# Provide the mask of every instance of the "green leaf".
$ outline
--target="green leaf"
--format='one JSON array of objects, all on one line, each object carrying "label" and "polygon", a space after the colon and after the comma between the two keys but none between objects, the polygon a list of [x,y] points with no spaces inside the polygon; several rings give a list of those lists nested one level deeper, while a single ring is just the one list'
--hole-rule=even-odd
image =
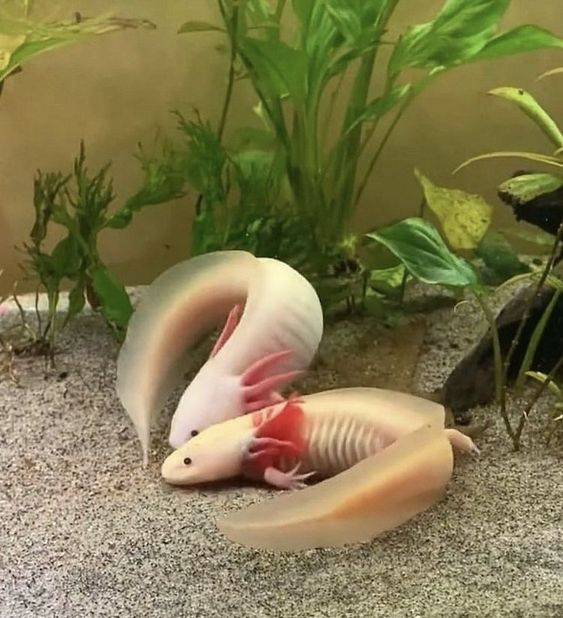
[{"label": "green leaf", "polygon": [[471,164],[478,161],[497,158],[516,158],[523,159],[540,163],[558,168],[563,169],[563,160],[548,155],[544,155],[536,153],[513,151],[499,151],[476,156],[469,159],[457,167],[453,172],[454,174],[458,172],[462,169]]},{"label": "green leaf", "polygon": [[310,17],[311,19],[311,14],[318,0],[292,0],[292,8],[294,13],[297,17],[301,23],[306,28],[309,23]]},{"label": "green leaf", "polygon": [[533,25],[522,25],[492,38],[479,52],[470,59],[471,62],[484,60],[495,59],[521,53],[525,53],[542,49],[557,48],[563,48],[563,39],[540,27]]},{"label": "green leaf", "polygon": [[535,327],[527,345],[525,354],[519,369],[515,387],[516,393],[520,396],[524,383],[526,374],[530,368],[534,359],[537,349],[555,307],[557,306],[562,290],[556,290],[543,312]]},{"label": "green leaf", "polygon": [[92,284],[95,292],[100,301],[102,313],[107,322],[118,331],[125,329],[127,325],[133,310],[129,297],[124,287],[106,267],[102,265],[98,265],[93,267],[90,275],[92,279]]},{"label": "green leaf", "polygon": [[481,240],[475,251],[476,255],[482,259],[487,267],[491,269],[494,273],[501,281],[505,281],[519,274],[524,273],[529,271],[528,266],[521,261],[511,245],[504,236],[492,230],[488,230]]},{"label": "green leaf", "polygon": [[475,273],[467,262],[454,254],[449,250],[434,226],[426,220],[417,217],[407,219],[365,235],[386,246],[405,266],[414,277],[426,283],[457,287],[476,286],[478,281]]},{"label": "green leaf", "polygon": [[499,185],[498,190],[500,194],[505,194],[513,201],[520,203],[526,203],[542,195],[553,192],[563,187],[563,177],[546,173],[536,173],[534,174],[523,174],[510,179]]},{"label": "green leaf", "polygon": [[491,94],[509,100],[518,106],[538,127],[553,142],[556,147],[563,147],[563,135],[555,122],[545,110],[541,106],[531,94],[520,88],[508,87],[499,87],[488,92]]},{"label": "green leaf", "polygon": [[457,189],[450,189],[436,186],[426,177],[415,168],[415,174],[423,189],[425,198],[429,207],[439,219],[445,234],[451,246],[456,249],[474,249],[479,243],[490,226],[492,207],[479,195],[467,193]]},{"label": "green leaf", "polygon": [[372,270],[369,275],[369,284],[372,289],[387,296],[392,297],[402,286],[406,270],[404,264],[400,264],[393,267],[382,269]]},{"label": "green leaf", "polygon": [[397,43],[388,64],[388,76],[393,79],[403,70],[409,67],[433,69],[441,67],[450,67],[463,63],[480,52],[486,44],[495,34],[500,20],[510,4],[510,0],[447,0],[439,14],[433,21],[410,27]]},{"label": "green leaf", "polygon": [[288,96],[299,102],[305,99],[307,88],[307,57],[304,52],[292,48],[280,41],[267,41],[246,37],[240,37],[240,52],[244,57],[258,81],[259,85],[264,88],[264,94],[271,98],[284,98]]},{"label": "green leaf", "polygon": [[[527,376],[531,377],[541,383],[544,383],[548,377],[546,373],[535,371],[527,371],[526,374]],[[563,392],[557,384],[551,380],[548,384],[547,388],[555,395],[559,398],[563,398]]]},{"label": "green leaf", "polygon": [[506,236],[510,236],[524,241],[544,247],[552,248],[554,239],[553,236],[541,230],[529,230],[525,228],[520,228],[509,227],[498,230]]},{"label": "green leaf", "polygon": [[143,183],[140,189],[128,199],[122,208],[118,211],[106,222],[105,227],[120,229],[126,227],[130,222],[134,214],[146,206],[164,203],[174,199],[178,199],[184,195],[184,187],[187,181],[187,171],[188,165],[186,153],[173,148],[168,144],[164,144],[161,156],[148,155],[140,144],[137,158],[141,165],[144,175]]},{"label": "green leaf", "polygon": [[559,67],[552,69],[545,72],[539,75],[537,79],[539,80],[555,75],[559,75],[563,74],[563,67]]},{"label": "green leaf", "polygon": [[179,34],[183,33],[200,32],[206,32],[215,31],[224,32],[226,31],[222,28],[213,24],[203,21],[186,21],[178,30]]},{"label": "green leaf", "polygon": [[84,276],[80,275],[75,284],[69,292],[68,301],[68,307],[67,314],[65,318],[65,325],[69,321],[76,315],[80,313],[84,307],[85,303],[85,283]]},{"label": "green leaf", "polygon": [[406,84],[393,87],[388,93],[370,102],[363,111],[351,124],[346,131],[351,132],[358,124],[369,121],[377,120],[393,109],[393,107],[406,98],[412,91],[412,84]]},{"label": "green leaf", "polygon": [[155,25],[148,20],[111,17],[101,17],[85,19],[81,21],[64,21],[45,23],[36,23],[26,19],[16,19],[4,17],[0,20],[0,33],[25,37],[15,48],[16,38],[12,39],[9,45],[6,39],[0,53],[0,82],[29,60],[34,57],[51,50],[69,45],[95,36],[109,33],[129,28],[147,28],[154,29]]},{"label": "green leaf", "polygon": [[67,236],[56,245],[51,254],[51,266],[60,277],[71,277],[80,271],[82,260],[82,255],[80,251],[78,243],[73,236]]}]

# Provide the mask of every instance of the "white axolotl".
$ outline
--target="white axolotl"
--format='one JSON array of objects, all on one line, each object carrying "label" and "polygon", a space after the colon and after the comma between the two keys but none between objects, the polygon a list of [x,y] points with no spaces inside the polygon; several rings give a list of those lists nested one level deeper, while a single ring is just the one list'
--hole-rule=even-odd
[{"label": "white axolotl", "polygon": [[151,420],[162,408],[175,386],[181,383],[190,349],[227,317],[226,324],[209,358],[183,393],[172,419],[169,440],[173,448],[179,447],[190,437],[208,426],[266,406],[283,399],[277,390],[303,373],[315,355],[323,333],[323,313],[317,293],[308,281],[289,265],[274,259],[258,258],[245,251],[222,251],[201,255],[176,265],[164,272],[148,287],[132,317],[117,361],[117,392],[120,400],[133,422],[142,446],[144,465],[148,462]]},{"label": "white axolotl", "polygon": [[470,454],[479,452],[472,440],[455,429],[444,429],[445,411],[442,405],[408,394],[375,388],[349,388],[323,392],[280,403],[263,410],[209,427],[168,456],[161,468],[163,479],[172,484],[190,485],[242,476],[263,481],[278,488],[301,489],[305,487],[304,481],[312,476],[325,480],[315,485],[248,508],[230,515],[219,522],[219,527],[229,539],[251,547],[288,551],[340,545],[367,540],[398,526],[435,503],[443,494],[453,470],[453,445]]}]

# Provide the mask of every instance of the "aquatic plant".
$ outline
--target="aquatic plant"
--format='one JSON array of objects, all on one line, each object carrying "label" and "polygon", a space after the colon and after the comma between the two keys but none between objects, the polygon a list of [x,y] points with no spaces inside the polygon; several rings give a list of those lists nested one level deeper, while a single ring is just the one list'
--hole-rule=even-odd
[{"label": "aquatic plant", "polygon": [[[521,414],[515,427],[507,410],[508,378],[508,368],[521,336],[523,327],[533,302],[546,283],[555,289],[554,294],[535,328],[519,371],[516,386],[518,390],[528,370],[546,325],[563,289],[563,281],[553,274],[554,264],[561,248],[563,233],[563,223],[556,237],[549,257],[541,270],[517,276],[509,281],[528,279],[536,281],[536,289],[529,296],[527,307],[523,314],[516,334],[506,355],[503,355],[494,314],[487,299],[487,289],[480,280],[470,263],[450,250],[433,224],[423,218],[410,218],[367,234],[368,238],[382,244],[398,258],[413,277],[428,284],[464,289],[471,293],[481,308],[491,331],[494,352],[495,382],[495,397],[504,423],[515,450],[519,449],[524,426],[530,411],[541,392],[534,397],[526,409]],[[549,375],[550,380],[563,365],[563,356],[555,365]]]},{"label": "aquatic plant", "polygon": [[[57,323],[57,309],[63,282],[70,281],[71,285],[63,327],[83,308],[87,299],[92,308],[99,311],[118,339],[122,338],[132,311],[130,300],[125,289],[103,262],[98,249],[98,236],[105,228],[121,229],[128,225],[135,212],[148,205],[170,200],[183,195],[182,188],[185,183],[185,161],[165,143],[160,156],[149,155],[141,148],[138,157],[144,172],[142,187],[114,212],[109,211],[115,197],[111,180],[108,176],[109,163],[92,176],[88,173],[84,144],[81,143],[79,155],[75,160],[72,174],[37,172],[34,183],[35,222],[30,234],[30,242],[24,245],[28,257],[27,272],[40,283],[47,293],[48,305],[47,321],[44,325],[38,312],[39,341],[45,343],[45,351],[53,357]],[[49,253],[45,248],[45,242],[52,223],[63,227],[66,234]]]},{"label": "aquatic plant", "polygon": [[[481,0],[469,3],[462,0],[448,0],[432,21],[410,27],[394,41],[386,34],[399,0],[309,0],[268,2],[264,0],[217,0],[223,25],[186,21],[179,32],[223,31],[230,43],[230,57],[225,101],[215,138],[221,142],[236,80],[249,80],[260,103],[254,108],[262,126],[247,132],[244,147],[235,151],[267,153],[282,169],[280,188],[268,196],[272,201],[263,204],[261,218],[267,221],[291,221],[297,247],[286,245],[290,255],[277,255],[292,262],[291,251],[304,252],[303,260],[322,278],[328,274],[352,274],[344,294],[364,296],[370,275],[360,260],[357,236],[351,232],[351,223],[369,178],[400,119],[419,94],[440,75],[460,65],[548,47],[563,47],[562,39],[539,27],[527,24],[499,34],[498,25],[511,0]],[[241,238],[228,223],[239,219],[240,205],[229,212],[229,205],[222,194],[209,196],[203,191],[199,200],[193,246],[220,248],[237,245]],[[383,86],[374,98],[374,74],[383,46],[392,49],[384,69]],[[261,236],[279,234],[280,225],[259,226]],[[272,175],[272,165],[254,169],[254,179]],[[384,128],[382,121],[393,114],[391,121]],[[244,240],[248,224],[239,230]],[[343,87],[349,78],[352,85]]]},{"label": "aquatic plant", "polygon": [[450,248],[463,253],[467,257],[478,258],[484,261],[481,276],[491,284],[500,283],[516,275],[529,271],[529,267],[520,260],[516,252],[505,235],[491,228],[492,214],[493,208],[482,196],[455,189],[438,186],[418,170],[414,171],[424,193],[424,204],[437,218]]},{"label": "aquatic plant", "polygon": [[157,26],[148,20],[112,16],[84,17],[79,13],[75,13],[73,20],[59,20],[39,21],[31,17],[34,4],[33,0],[4,0],[0,9],[0,94],[5,78],[20,71],[23,65],[40,54],[76,43],[100,35],[131,28],[146,28],[153,29]]}]

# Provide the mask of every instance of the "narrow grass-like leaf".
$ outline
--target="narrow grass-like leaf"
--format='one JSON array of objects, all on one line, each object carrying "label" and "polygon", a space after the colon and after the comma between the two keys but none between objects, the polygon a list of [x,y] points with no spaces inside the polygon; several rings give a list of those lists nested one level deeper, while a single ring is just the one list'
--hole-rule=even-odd
[{"label": "narrow grass-like leaf", "polygon": [[552,166],[563,170],[563,161],[555,157],[547,155],[543,155],[536,153],[513,151],[499,151],[476,156],[469,159],[457,167],[453,172],[453,175],[472,163],[482,160],[500,158],[516,158],[523,159]]},{"label": "narrow grass-like leaf", "polygon": [[517,105],[521,111],[523,111],[550,140],[558,148],[563,147],[563,135],[556,123],[531,94],[521,88],[509,87],[500,87],[489,91],[489,94],[506,99]]},{"label": "narrow grass-like leaf", "polygon": [[563,67],[559,67],[552,69],[545,72],[539,75],[537,79],[539,80],[555,75],[559,75],[563,74]]},{"label": "narrow grass-like leaf", "polygon": [[548,304],[545,308],[540,319],[537,323],[529,340],[522,363],[520,367],[515,385],[515,389],[517,394],[521,393],[527,372],[530,368],[535,356],[537,348],[541,340],[547,324],[550,319],[554,309],[557,305],[560,297],[563,290],[556,290],[553,295]]},{"label": "narrow grass-like leaf", "polygon": [[223,28],[207,22],[201,21],[188,21],[182,24],[178,30],[179,34],[183,33],[202,32],[208,32],[212,31],[225,32]]}]

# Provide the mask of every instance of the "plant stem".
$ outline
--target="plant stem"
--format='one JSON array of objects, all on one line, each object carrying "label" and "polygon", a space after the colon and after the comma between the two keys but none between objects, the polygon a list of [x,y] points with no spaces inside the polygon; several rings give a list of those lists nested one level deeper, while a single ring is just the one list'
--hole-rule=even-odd
[{"label": "plant stem", "polygon": [[502,353],[498,329],[496,325],[495,317],[487,303],[477,289],[473,288],[471,289],[484,314],[492,334],[494,358],[495,386],[495,398],[500,408],[500,414],[505,425],[507,432],[515,446],[515,435],[506,407],[506,400],[503,396],[504,390],[504,378],[502,360]]},{"label": "plant stem", "polygon": [[563,223],[559,227],[549,258],[542,272],[534,291],[530,296],[526,304],[515,335],[511,342],[509,349],[504,361],[503,372],[503,391],[502,395],[503,401],[506,397],[506,393],[508,374],[512,358],[519,343],[525,326],[531,312],[534,303],[541,291],[545,282],[553,267],[554,263],[557,258],[557,250],[563,236]]},{"label": "plant stem", "polygon": [[519,450],[521,436],[526,422],[532,409],[535,405],[554,377],[563,366],[563,356],[561,356],[555,365],[554,365],[549,373],[539,386],[535,394],[525,409],[520,416],[519,422],[515,432],[514,441],[515,450]]},{"label": "plant stem", "polygon": [[[222,140],[232,99],[235,79],[235,63],[238,52],[238,38],[239,6],[234,6],[231,19],[230,24],[225,9],[221,0],[218,0],[219,9],[226,25],[230,41],[230,52],[227,85],[221,113],[217,131],[217,136],[220,142]],[[198,196],[195,207],[196,216],[200,214],[204,195],[201,192]]]}]

